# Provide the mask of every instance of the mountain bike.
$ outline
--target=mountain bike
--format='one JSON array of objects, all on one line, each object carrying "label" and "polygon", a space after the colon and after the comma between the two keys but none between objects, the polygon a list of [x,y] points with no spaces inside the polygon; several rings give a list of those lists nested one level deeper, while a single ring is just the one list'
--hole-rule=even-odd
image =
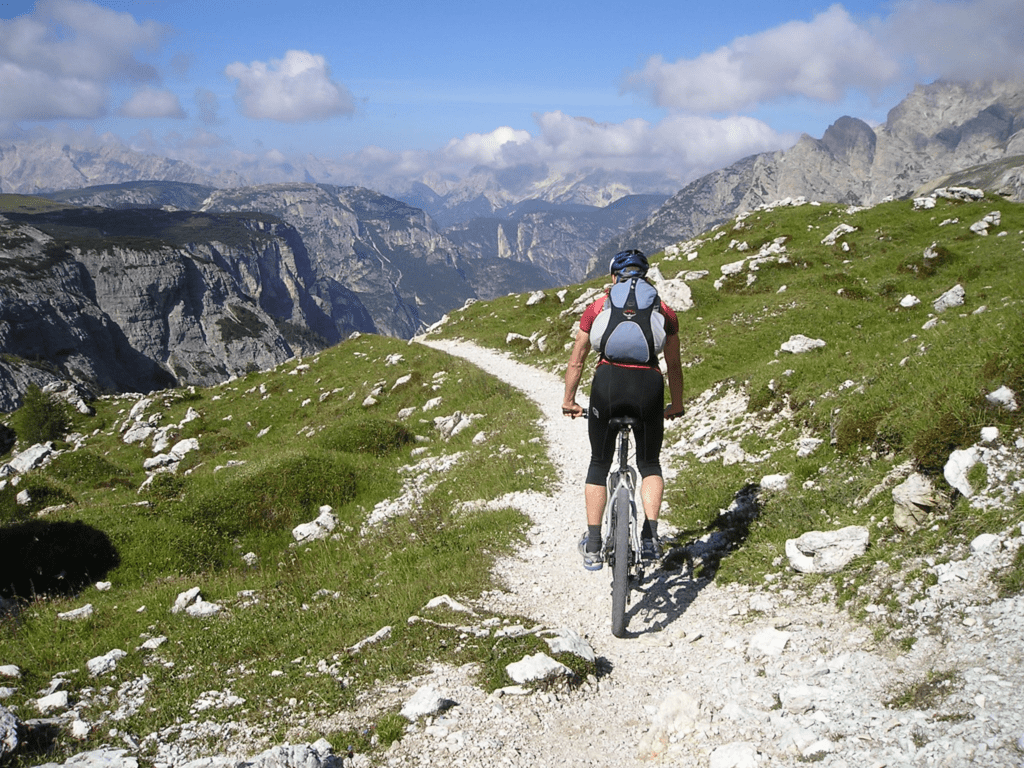
[{"label": "mountain bike", "polygon": [[630,601],[631,590],[640,588],[644,578],[641,538],[643,519],[639,516],[636,502],[637,472],[629,463],[630,434],[639,421],[631,417],[616,417],[609,420],[609,428],[617,431],[617,450],[618,464],[609,474],[607,481],[608,496],[602,522],[603,557],[612,572],[612,634],[617,637],[624,637],[626,633],[626,609]]}]

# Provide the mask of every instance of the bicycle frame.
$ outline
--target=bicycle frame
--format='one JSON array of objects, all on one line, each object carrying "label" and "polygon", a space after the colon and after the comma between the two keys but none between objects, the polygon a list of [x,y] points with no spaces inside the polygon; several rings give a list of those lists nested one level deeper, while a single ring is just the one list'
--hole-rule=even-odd
[{"label": "bicycle frame", "polygon": [[625,636],[626,623],[625,610],[630,600],[630,591],[642,583],[644,576],[641,545],[641,522],[636,501],[637,471],[629,465],[629,436],[638,420],[628,417],[618,417],[610,420],[609,426],[617,431],[617,447],[618,467],[609,474],[607,482],[608,496],[602,522],[603,555],[612,572],[612,633],[619,638]]}]

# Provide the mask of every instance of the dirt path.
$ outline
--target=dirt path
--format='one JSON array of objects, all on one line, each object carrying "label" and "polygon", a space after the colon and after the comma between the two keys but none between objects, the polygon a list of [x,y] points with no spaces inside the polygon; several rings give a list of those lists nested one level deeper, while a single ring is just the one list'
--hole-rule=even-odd
[{"label": "dirt path", "polygon": [[[989,766],[1017,766],[1021,760],[1016,741],[1024,727],[1006,672],[1024,684],[1019,655],[1024,619],[991,622],[1000,631],[977,634],[974,620],[949,629],[947,636],[921,639],[913,652],[900,657],[875,644],[870,631],[824,601],[767,584],[759,590],[695,580],[683,573],[657,571],[628,612],[628,637],[619,640],[610,633],[610,573],[584,571],[575,545],[585,526],[581,484],[590,455],[585,422],[561,416],[561,379],[470,343],[430,341],[429,345],[463,357],[521,390],[539,404],[551,458],[559,473],[550,494],[517,494],[514,500],[534,521],[526,548],[497,564],[497,574],[506,591],[492,595],[495,610],[527,615],[551,627],[572,629],[588,640],[602,663],[602,676],[568,693],[535,692],[525,696],[486,696],[470,682],[467,671],[439,669],[429,678],[459,705],[396,743],[384,759],[388,765],[553,766],[709,765],[713,768],[753,768],[760,765],[802,765],[811,760],[836,768],[863,766],[962,765],[982,755]],[[942,666],[971,666],[977,673],[948,705],[966,712],[962,719],[933,718],[917,710],[892,710],[884,704],[900,681],[921,679]],[[995,615],[1022,613],[1024,599],[992,604]]]}]

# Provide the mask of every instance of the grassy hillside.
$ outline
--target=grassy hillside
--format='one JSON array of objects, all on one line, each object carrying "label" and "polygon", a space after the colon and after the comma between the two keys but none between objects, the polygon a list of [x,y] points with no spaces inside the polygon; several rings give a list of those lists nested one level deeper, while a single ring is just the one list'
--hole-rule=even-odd
[{"label": "grassy hillside", "polygon": [[[187,454],[175,473],[158,474],[147,484],[142,462],[154,455],[149,443],[124,443],[136,397],[103,399],[92,417],[77,415],[64,452],[46,467],[0,489],[0,529],[8,559],[12,532],[27,521],[44,522],[57,555],[37,558],[39,580],[63,567],[66,580],[76,579],[82,541],[100,549],[105,534],[119,552],[120,564],[105,574],[87,573],[80,594],[38,599],[0,624],[0,660],[23,670],[15,694],[3,701],[25,720],[39,715],[33,702],[54,678],[63,678],[79,716],[95,726],[85,744],[61,738],[63,755],[108,742],[110,726],[139,740],[167,729],[183,731],[206,691],[228,691],[246,703],[202,716],[276,725],[260,737],[277,742],[295,725],[349,710],[382,680],[420,672],[428,658],[481,662],[483,684],[501,685],[506,656],[541,642],[534,638],[460,638],[460,631],[429,623],[406,624],[430,599],[446,593],[470,600],[492,586],[488,572],[494,556],[520,541],[525,520],[513,510],[481,511],[463,504],[549,483],[553,476],[539,437],[536,408],[510,388],[462,362],[419,345],[363,335],[313,357],[215,387],[156,393],[137,418],[168,430],[169,445],[195,437],[200,448]],[[125,706],[128,694],[98,689],[85,662],[116,648],[128,651],[113,677],[125,685],[147,678],[147,706],[112,723],[104,713]],[[328,729],[340,749],[354,743],[366,749],[376,726],[393,739],[396,714],[372,709]],[[325,503],[339,517],[334,537],[296,548],[290,530],[316,518]],[[178,594],[194,586],[224,611],[210,620],[169,612]],[[403,495],[413,513],[367,526],[376,504]],[[434,421],[458,413],[472,416],[469,427],[445,440]],[[388,625],[392,636],[374,652],[355,655],[345,651]],[[87,621],[62,621],[57,615],[89,603],[95,612]],[[89,526],[62,543],[60,523],[76,520]],[[169,637],[156,651],[139,650],[146,639]],[[107,592],[91,585],[101,578],[112,584]],[[28,766],[40,760],[31,754],[21,758]],[[17,503],[23,490],[32,501]]]},{"label": "grassy hillside", "polygon": [[[999,427],[1000,443],[1013,458],[999,474],[977,464],[971,478],[975,488],[995,496],[1022,477],[1022,414],[993,406],[985,396],[1003,386],[1024,395],[1024,206],[993,198],[967,203],[939,198],[935,207],[916,211],[911,201],[896,201],[868,209],[811,204],[760,209],[651,258],[666,294],[681,277],[691,288],[693,307],[679,316],[688,416],[670,429],[665,443],[676,445],[666,518],[684,531],[678,543],[685,544],[715,528],[739,491],[771,474],[789,475],[786,491],[762,494],[760,514],[725,560],[704,565],[721,579],[760,583],[766,578],[819,583],[824,577],[796,577],[786,568],[785,541],[809,530],[829,530],[852,524],[868,525],[873,537],[870,554],[824,585],[861,616],[868,605],[890,606],[875,617],[878,634],[913,643],[896,597],[920,593],[934,581],[923,558],[946,560],[963,555],[967,543],[980,532],[1002,532],[1024,520],[1024,499],[1007,494],[1002,502],[977,509],[945,483],[941,472],[952,450],[977,444],[982,427]],[[465,307],[431,332],[436,336],[475,339],[554,372],[563,372],[575,325],[586,299],[602,286],[600,280],[547,294],[531,306],[523,295]],[[927,526],[911,534],[893,526],[891,488],[913,469],[933,477],[941,503]],[[826,344],[802,355],[781,351],[782,344],[798,333]],[[965,290],[964,305],[938,313],[932,303],[958,284]],[[744,459],[732,464],[710,448],[713,441],[740,447]],[[822,445],[808,456],[798,457],[796,441],[816,437]],[[969,227],[998,211],[999,223],[980,236]],[[1002,579],[1008,589],[1021,582],[1022,558]],[[897,579],[879,576],[877,561],[907,574]],[[775,256],[757,263],[756,255],[775,243]],[[841,224],[851,228],[831,241],[829,237]],[[918,297],[919,304],[901,306],[906,296]]]}]

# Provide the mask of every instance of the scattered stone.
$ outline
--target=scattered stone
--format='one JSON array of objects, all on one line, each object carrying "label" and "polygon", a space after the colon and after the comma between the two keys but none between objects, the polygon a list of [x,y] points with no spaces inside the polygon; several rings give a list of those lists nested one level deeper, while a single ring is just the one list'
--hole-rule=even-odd
[{"label": "scattered stone", "polygon": [[539,681],[549,680],[559,677],[568,677],[572,675],[572,671],[564,665],[543,653],[525,656],[522,660],[506,665],[506,672],[513,681],[520,684]]},{"label": "scattered stone", "polygon": [[58,618],[65,621],[77,621],[91,618],[94,614],[93,604],[89,603],[79,608],[57,614]]},{"label": "scattered stone", "polygon": [[812,339],[801,334],[795,334],[790,337],[789,340],[781,345],[781,350],[787,352],[794,354],[799,354],[821,348],[826,346],[826,341],[818,339]]},{"label": "scattered stone", "polygon": [[292,531],[292,537],[298,543],[326,539],[334,530],[339,522],[330,505],[324,505],[320,507],[318,517],[311,522],[298,525]]},{"label": "scattered stone", "polygon": [[194,601],[200,596],[200,587],[194,587],[184,592],[179,593],[171,609],[172,614],[176,614],[182,612]]},{"label": "scattered stone", "polygon": [[444,710],[448,705],[448,701],[433,686],[423,686],[403,705],[400,714],[407,719],[414,722],[420,718],[435,715]]},{"label": "scattered stone", "polygon": [[932,510],[938,502],[931,480],[926,476],[919,473],[913,473],[902,483],[891,490],[894,503],[894,523],[903,530],[912,531],[923,525]]},{"label": "scattered stone", "polygon": [[965,288],[958,284],[944,293],[937,299],[933,303],[933,307],[936,313],[942,313],[949,309],[961,306],[965,303]]},{"label": "scattered stone", "polygon": [[1012,412],[1017,410],[1019,406],[1017,402],[1016,395],[1009,387],[1003,385],[996,390],[986,395],[986,400],[990,403]]},{"label": "scattered stone", "polygon": [[861,555],[866,551],[869,540],[868,530],[862,526],[848,526],[837,531],[827,532],[814,531],[803,534],[800,538],[787,540],[786,545],[786,553],[792,568],[798,572],[809,573],[833,573],[840,570],[855,558]]},{"label": "scattered stone", "polygon": [[69,694],[65,691],[58,691],[36,700],[35,705],[39,713],[45,715],[58,710],[62,711],[67,709],[69,704]]},{"label": "scattered stone", "polygon": [[968,475],[972,467],[979,462],[980,456],[977,448],[973,447],[967,449],[953,450],[943,470],[943,475],[949,485],[956,489],[964,496],[968,498],[972,497],[975,492],[968,479]]},{"label": "scattered stone", "polygon": [[112,671],[115,669],[120,659],[125,657],[127,653],[120,649],[114,649],[103,655],[92,658],[87,663],[87,667],[92,677],[97,677]]}]

